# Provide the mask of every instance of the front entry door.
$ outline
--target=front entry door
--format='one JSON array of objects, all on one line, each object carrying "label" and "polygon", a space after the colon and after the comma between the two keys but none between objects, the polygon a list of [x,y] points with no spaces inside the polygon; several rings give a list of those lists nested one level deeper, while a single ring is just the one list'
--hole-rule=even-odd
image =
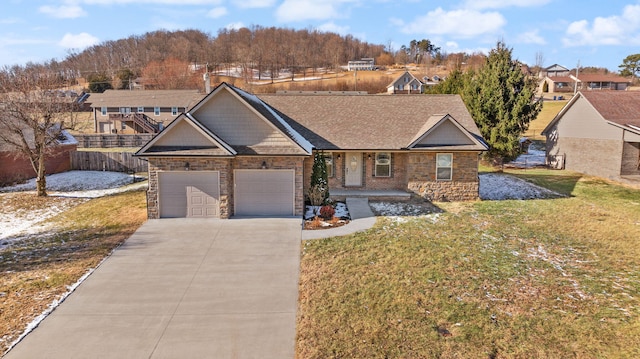
[{"label": "front entry door", "polygon": [[345,186],[362,186],[362,152],[347,152],[345,155]]}]

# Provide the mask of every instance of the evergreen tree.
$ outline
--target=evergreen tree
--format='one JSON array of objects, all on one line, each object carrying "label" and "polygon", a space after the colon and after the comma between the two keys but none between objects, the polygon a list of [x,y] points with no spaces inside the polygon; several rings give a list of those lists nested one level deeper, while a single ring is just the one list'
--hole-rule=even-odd
[{"label": "evergreen tree", "polygon": [[622,76],[629,77],[633,77],[634,81],[637,75],[640,71],[640,54],[633,54],[626,57],[623,62],[619,67],[621,69],[620,74]]},{"label": "evergreen tree", "polygon": [[468,78],[474,75],[472,71],[463,72],[459,69],[454,69],[456,70],[451,71],[445,80],[432,87],[428,88],[424,93],[431,94],[462,94],[464,89],[465,84]]},{"label": "evergreen tree", "polygon": [[316,151],[314,154],[314,160],[312,170],[311,178],[310,189],[314,191],[321,191],[323,194],[323,202],[324,204],[329,198],[328,174],[327,173],[326,163],[324,157],[324,153]]},{"label": "evergreen tree", "polygon": [[530,121],[534,120],[542,108],[542,101],[534,99],[536,84],[533,79],[529,79],[521,70],[521,64],[517,61],[512,60],[512,49],[506,47],[503,42],[498,42],[496,48],[491,50],[484,66],[468,80],[464,88],[463,99],[468,109],[490,147],[488,157],[502,161],[514,159],[519,153],[519,141],[521,136],[528,128]]},{"label": "evergreen tree", "polygon": [[114,89],[109,78],[105,73],[94,73],[87,76],[87,82],[89,83],[88,87],[90,92],[95,93],[102,93],[109,89]]}]

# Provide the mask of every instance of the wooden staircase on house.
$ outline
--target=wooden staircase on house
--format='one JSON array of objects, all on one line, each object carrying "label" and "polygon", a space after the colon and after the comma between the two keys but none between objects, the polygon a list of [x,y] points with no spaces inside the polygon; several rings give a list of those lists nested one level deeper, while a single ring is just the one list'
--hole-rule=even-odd
[{"label": "wooden staircase on house", "polygon": [[140,113],[135,113],[131,114],[110,114],[108,118],[112,121],[131,122],[139,128],[143,130],[142,133],[158,133],[160,130],[160,123],[156,121],[144,114]]}]

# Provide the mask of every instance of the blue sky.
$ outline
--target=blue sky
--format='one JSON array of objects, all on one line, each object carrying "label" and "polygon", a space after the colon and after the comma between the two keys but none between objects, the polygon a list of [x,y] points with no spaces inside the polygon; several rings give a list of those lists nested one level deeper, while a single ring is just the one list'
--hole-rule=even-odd
[{"label": "blue sky", "polygon": [[640,53],[640,0],[584,0],[580,1],[556,0],[459,0],[455,1],[417,0],[41,0],[3,0],[0,6],[0,66],[64,59],[70,50],[82,50],[88,46],[160,29],[170,30],[197,29],[215,35],[219,29],[256,25],[295,28],[311,28],[351,35],[368,42],[392,46],[396,50],[413,39],[428,39],[447,52],[486,52],[502,39],[513,50],[514,58],[535,65],[536,54],[542,54],[545,67],[557,63],[569,68],[578,65],[604,67],[616,72],[626,55]]}]

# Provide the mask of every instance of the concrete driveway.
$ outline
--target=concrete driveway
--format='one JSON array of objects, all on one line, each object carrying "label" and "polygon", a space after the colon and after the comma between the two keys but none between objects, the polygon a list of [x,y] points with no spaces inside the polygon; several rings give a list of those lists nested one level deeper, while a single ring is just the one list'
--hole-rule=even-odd
[{"label": "concrete driveway", "polygon": [[301,219],[285,218],[281,219],[247,219],[215,220],[173,219],[149,220],[89,277],[47,318],[6,355],[5,359],[32,358],[294,358],[301,229]]}]

